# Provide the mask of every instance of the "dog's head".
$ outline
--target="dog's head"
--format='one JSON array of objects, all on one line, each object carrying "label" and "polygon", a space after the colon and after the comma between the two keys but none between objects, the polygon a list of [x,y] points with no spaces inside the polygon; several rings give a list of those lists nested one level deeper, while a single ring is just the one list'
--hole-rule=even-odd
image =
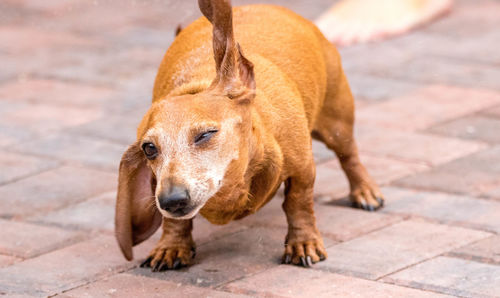
[{"label": "dog's head", "polygon": [[213,25],[213,47],[216,69],[216,77],[208,89],[192,94],[170,94],[164,99],[156,101],[144,117],[138,129],[138,140],[124,153],[120,166],[116,214],[116,236],[126,259],[132,259],[132,246],[137,244],[148,238],[160,225],[162,216],[170,218],[187,219],[191,218],[226,184],[235,183],[230,179],[242,179],[248,162],[248,149],[252,134],[250,106],[255,95],[255,83],[252,64],[243,55],[239,46],[234,40],[230,0],[199,0],[200,9]]}]

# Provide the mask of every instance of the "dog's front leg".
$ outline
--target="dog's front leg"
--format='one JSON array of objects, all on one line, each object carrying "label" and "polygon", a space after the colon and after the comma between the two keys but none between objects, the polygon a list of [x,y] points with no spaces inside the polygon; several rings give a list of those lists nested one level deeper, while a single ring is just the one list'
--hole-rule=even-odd
[{"label": "dog's front leg", "polygon": [[177,269],[190,264],[195,255],[195,245],[191,233],[193,224],[192,223],[192,219],[186,220],[179,220],[163,218],[163,225],[162,223],[163,233],[161,238],[146,260],[141,265],[141,267],[151,267],[153,271],[162,271],[170,269]]},{"label": "dog's front leg", "polygon": [[285,252],[283,256],[282,262],[287,264],[291,263],[308,267],[317,262],[326,259],[327,256],[321,236],[316,226],[315,218],[313,208],[314,166],[310,170],[302,172],[301,176],[291,177],[285,181],[285,200],[283,204],[283,208],[286,214],[288,225],[288,233],[285,242]]}]

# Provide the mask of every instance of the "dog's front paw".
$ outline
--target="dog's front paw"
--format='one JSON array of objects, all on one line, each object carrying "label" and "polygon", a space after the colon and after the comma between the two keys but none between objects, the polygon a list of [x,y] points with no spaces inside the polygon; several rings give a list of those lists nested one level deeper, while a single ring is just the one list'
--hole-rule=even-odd
[{"label": "dog's front paw", "polygon": [[155,272],[160,271],[180,269],[181,268],[190,265],[192,260],[195,256],[196,252],[194,246],[165,246],[160,243],[152,251],[149,256],[140,266],[143,267],[150,267]]},{"label": "dog's front paw", "polygon": [[282,259],[282,264],[293,264],[305,267],[309,267],[318,262],[327,259],[327,254],[322,241],[320,237],[319,239],[308,240],[304,241],[296,241],[289,239],[285,244],[285,252]]},{"label": "dog's front paw", "polygon": [[353,207],[363,209],[369,211],[374,211],[380,208],[384,205],[384,200],[382,195],[378,189],[376,185],[363,184],[356,187],[352,190],[349,196]]}]

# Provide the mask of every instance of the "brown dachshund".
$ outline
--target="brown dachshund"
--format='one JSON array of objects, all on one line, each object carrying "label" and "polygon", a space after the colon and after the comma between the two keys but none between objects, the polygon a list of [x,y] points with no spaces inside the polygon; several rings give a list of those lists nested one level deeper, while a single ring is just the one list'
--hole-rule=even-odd
[{"label": "brown dachshund", "polygon": [[371,211],[383,206],[381,193],[360,162],[353,137],[354,103],[337,51],[311,22],[284,8],[270,5],[255,5],[232,8],[229,0],[199,0],[199,6],[204,16],[182,30],[164,56],[156,78],[152,106],[142,120],[137,132],[137,141],[124,153],[120,166],[116,213],[116,237],[127,260],[133,259],[132,247],[148,238],[163,223],[163,235],[143,265],[152,267],[154,271],[179,268],[189,264],[194,254],[194,243],[191,235],[193,218],[198,212],[213,224],[224,224],[255,212],[271,200],[283,181],[285,185],[285,199],[283,206],[288,224],[283,262],[306,266],[325,259],[327,255],[315,221],[313,209],[313,190],[315,171],[311,141],[312,136],[323,142],[336,153],[349,180],[353,205]]}]

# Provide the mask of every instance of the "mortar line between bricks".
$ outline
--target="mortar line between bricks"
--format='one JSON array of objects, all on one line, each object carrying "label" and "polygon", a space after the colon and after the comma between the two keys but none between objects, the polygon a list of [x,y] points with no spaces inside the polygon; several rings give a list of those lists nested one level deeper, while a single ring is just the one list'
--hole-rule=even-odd
[{"label": "mortar line between bricks", "polygon": [[120,269],[116,271],[109,275],[104,274],[101,276],[96,277],[98,278],[91,278],[78,285],[74,285],[74,286],[56,293],[51,295],[46,296],[49,297],[55,297],[59,295],[75,289],[83,287],[87,285],[92,284],[105,279],[110,278],[116,275],[122,274],[132,270],[138,267],[138,265],[134,265],[133,267],[129,268]]},{"label": "mortar line between bricks", "polygon": [[30,79],[35,79],[52,80],[65,83],[72,83],[80,85],[95,87],[102,88],[107,88],[113,91],[119,90],[119,86],[113,84],[105,83],[101,81],[90,81],[60,76],[48,74],[44,74],[41,72],[36,71],[29,74],[28,77]]},{"label": "mortar line between bricks", "polygon": [[400,287],[408,288],[409,289],[416,290],[424,292],[433,293],[441,295],[447,295],[455,297],[472,297],[472,295],[468,296],[464,296],[456,294],[451,294],[444,291],[440,291],[436,289],[434,289],[423,284],[417,284],[422,286],[422,288],[413,287],[407,284],[403,284],[399,283],[398,284],[396,280],[393,282],[375,281],[384,284],[392,285]]},{"label": "mortar line between bricks", "polygon": [[[493,62],[492,61],[488,62],[486,62],[479,60],[473,59],[469,59],[464,57],[460,57],[451,55],[452,56],[447,56],[443,54],[436,53],[433,53],[429,54],[429,57],[435,58],[449,62],[462,63],[471,64],[474,66],[489,68],[495,69],[495,67],[492,67]],[[472,54],[471,57],[475,57]]]},{"label": "mortar line between bricks", "polygon": [[420,264],[434,259],[438,257],[443,255],[445,253],[441,253],[441,254],[436,255],[419,261],[403,267],[394,271],[379,277],[374,280],[378,282],[384,282],[381,280],[391,275],[396,274],[409,268],[416,266]]},{"label": "mortar line between bricks", "polygon": [[455,196],[472,199],[477,199],[486,201],[491,202],[491,201],[500,203],[500,200],[497,199],[493,197],[490,197],[482,195],[477,195],[465,193],[459,193],[449,192],[437,189],[427,188],[418,186],[396,185],[384,185],[386,186],[382,186],[383,189],[385,187],[390,188],[395,188],[409,191],[414,192],[422,192],[433,193],[443,195],[448,195]]},{"label": "mortar line between bricks", "polygon": [[453,191],[445,191],[436,188],[419,186],[407,185],[399,181],[411,176],[412,174],[409,175],[405,176],[392,181],[382,186],[383,187],[395,187],[413,190],[419,191],[430,192],[440,192],[444,194],[453,195],[463,196],[468,197],[484,199],[484,200],[498,202],[500,198],[492,197],[482,194],[470,194],[465,192]]},{"label": "mortar line between bricks", "polygon": [[[447,220],[429,217],[421,215],[402,212],[387,211],[387,212],[382,210],[382,214],[397,216],[404,218],[408,220],[412,219],[423,220],[427,222],[437,224],[451,226],[449,227],[457,226],[463,228],[489,233],[494,235],[498,233],[496,230],[490,230],[482,225],[478,224],[472,224],[465,221]],[[484,199],[476,198],[473,200],[482,200]]]},{"label": "mortar line between bricks", "polygon": [[[375,76],[379,78],[401,79],[405,81],[413,82],[414,84],[423,85],[439,85],[456,86],[467,89],[472,89],[471,85],[467,85],[466,83],[454,81],[454,82],[438,80],[434,80],[420,77],[414,78],[408,76],[404,74],[396,74],[384,72],[383,74],[379,71],[369,70],[365,72],[356,71],[357,74]],[[488,86],[481,86],[481,89],[490,91],[494,92],[498,92],[500,89],[496,89]],[[408,63],[408,61],[401,62],[404,64]],[[472,64],[466,64],[476,66],[478,65]],[[497,68],[489,68],[495,70]]]},{"label": "mortar line between bricks", "polygon": [[382,281],[378,279],[375,279],[375,280],[364,277],[360,275],[355,275],[345,274],[338,272],[333,271],[333,272],[326,269],[323,269],[313,267],[309,269],[312,270],[334,274],[335,274],[347,277],[359,279],[377,283],[384,284],[394,285],[400,287],[408,288],[409,289],[416,290],[424,292],[430,292],[438,294],[444,294],[441,292],[435,291],[431,289],[423,288],[425,289],[416,288],[406,285],[387,282]]},{"label": "mortar line between bricks", "polygon": [[215,286],[214,289],[221,290],[225,291],[223,292],[234,293],[223,289],[223,287],[224,287],[229,284],[243,279],[252,277],[258,274],[260,274],[270,270],[278,267],[281,264],[277,264],[277,266],[275,267],[270,267],[257,272],[252,273],[248,275],[246,275],[236,278],[235,279],[223,282],[218,285]]},{"label": "mortar line between bricks", "polygon": [[90,194],[92,195],[86,196],[80,200],[78,200],[64,204],[59,207],[51,209],[42,209],[36,212],[26,214],[26,215],[21,216],[19,217],[25,221],[30,218],[41,214],[51,212],[56,212],[64,209],[74,205],[80,204],[107,192],[111,192],[113,190],[104,190],[106,191]]},{"label": "mortar line between bricks", "polygon": [[459,249],[469,245],[471,245],[489,238],[495,236],[493,233],[492,235],[472,241],[457,247],[453,247],[450,251],[443,252],[437,255],[422,260],[415,263],[411,264],[392,272],[379,277],[374,280],[377,281],[384,282],[381,280],[391,275],[396,274],[407,269],[418,265],[431,260],[435,259],[439,257],[444,257],[448,253],[451,251]]},{"label": "mortar line between bricks", "polygon": [[126,146],[131,145],[126,143],[112,138],[100,136],[92,134],[92,132],[76,132],[72,131],[73,129],[78,128],[78,126],[75,126],[71,127],[67,127],[59,132],[65,135],[75,136],[80,136],[89,140],[104,141],[117,145],[124,146],[124,150],[126,150]]},{"label": "mortar line between bricks", "polygon": [[389,154],[379,154],[367,151],[359,150],[362,154],[361,158],[362,160],[363,156],[374,158],[380,158],[391,159],[399,162],[416,165],[424,166],[428,168],[427,170],[435,166],[431,163],[424,161],[413,159],[405,158],[397,156],[392,156]]},{"label": "mortar line between bricks", "polygon": [[3,186],[20,181],[21,180],[25,179],[41,174],[55,170],[62,167],[63,163],[58,160],[55,160],[61,163],[52,167],[46,168],[48,169],[41,170],[28,174],[20,176],[10,180],[5,181],[0,183],[0,187]]},{"label": "mortar line between bricks", "polygon": [[[462,118],[464,118],[474,116],[484,116],[486,115],[482,114],[485,110],[497,107],[500,107],[500,101],[496,103],[494,105],[483,108],[474,112],[450,118],[435,122],[422,128],[417,129],[416,132],[419,133],[426,133],[426,134],[442,136],[441,134],[438,134],[434,132],[427,131],[433,127],[449,124]],[[452,137],[445,135],[444,136],[455,139],[463,140],[464,138],[456,137]],[[496,120],[498,118],[492,117]],[[470,140],[472,139],[464,139],[466,140]],[[483,141],[478,141],[481,142],[485,142]]]}]

